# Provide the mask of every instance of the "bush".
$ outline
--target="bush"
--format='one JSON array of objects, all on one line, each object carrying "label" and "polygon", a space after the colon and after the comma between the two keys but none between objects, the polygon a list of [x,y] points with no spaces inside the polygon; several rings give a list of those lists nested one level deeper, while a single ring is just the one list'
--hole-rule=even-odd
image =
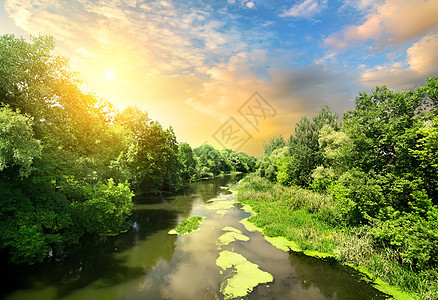
[{"label": "bush", "polygon": [[347,225],[356,226],[362,224],[367,224],[372,221],[378,216],[383,205],[383,197],[382,190],[377,180],[372,173],[367,174],[357,169],[354,169],[349,172],[344,173],[339,179],[338,181],[328,188],[328,193],[332,195],[337,210],[337,214],[339,221]]},{"label": "bush", "polygon": [[423,270],[438,267],[438,209],[434,207],[427,212],[427,217],[423,218],[417,213],[409,213],[395,214],[396,218],[380,222],[370,232],[380,247],[389,247],[396,250],[400,253],[401,263],[417,270]]},{"label": "bush", "polygon": [[89,185],[84,188],[85,200],[84,202],[76,202],[72,205],[80,211],[79,216],[86,231],[94,233],[118,232],[126,228],[128,218],[131,214],[131,209],[133,205],[131,199],[133,195],[127,184],[121,184],[115,185],[113,180],[109,179],[107,184],[99,183],[93,186]]},{"label": "bush", "polygon": [[35,225],[30,227],[24,225],[19,228],[17,233],[13,237],[6,245],[11,247],[13,249],[12,254],[11,261],[17,263],[22,263],[33,264],[36,262],[42,262],[51,250],[51,245],[55,244],[59,244],[61,241],[61,236],[57,234],[58,235],[51,235],[43,234],[39,228]]}]

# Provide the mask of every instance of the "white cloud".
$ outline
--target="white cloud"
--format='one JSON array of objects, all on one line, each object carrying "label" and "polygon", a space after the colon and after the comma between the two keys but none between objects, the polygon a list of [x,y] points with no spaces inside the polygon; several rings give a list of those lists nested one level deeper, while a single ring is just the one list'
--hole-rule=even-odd
[{"label": "white cloud", "polygon": [[308,18],[311,18],[322,11],[327,5],[327,0],[304,0],[304,1],[283,12],[281,15],[283,17]]},{"label": "white cloud", "polygon": [[255,3],[251,1],[248,1],[245,6],[248,8],[254,8],[255,7]]},{"label": "white cloud", "polygon": [[[261,32],[265,41],[269,40],[270,34],[261,24],[259,28],[247,29],[243,33],[228,11],[216,11],[208,4],[195,7],[180,2],[152,1],[140,4],[133,0],[101,1],[91,1],[83,0],[73,1],[45,0],[6,0],[6,10],[17,26],[30,33],[36,34],[40,33],[53,35],[61,48],[66,51],[66,55],[73,53],[85,54],[83,50],[77,51],[86,45],[89,52],[110,55],[110,49],[117,49],[126,56],[140,58],[136,65],[141,65],[146,69],[154,69],[166,74],[193,73],[198,67],[214,64],[225,59],[237,51],[250,47],[259,47]],[[254,7],[254,1],[245,1],[247,7]],[[83,55],[84,59],[90,55]]]}]

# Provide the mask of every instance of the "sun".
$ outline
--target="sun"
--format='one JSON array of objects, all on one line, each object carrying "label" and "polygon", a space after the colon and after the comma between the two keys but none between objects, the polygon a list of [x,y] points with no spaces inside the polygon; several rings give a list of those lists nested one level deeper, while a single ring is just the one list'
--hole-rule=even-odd
[{"label": "sun", "polygon": [[114,81],[115,79],[115,72],[112,70],[107,70],[105,73],[105,80],[111,82],[109,81]]}]

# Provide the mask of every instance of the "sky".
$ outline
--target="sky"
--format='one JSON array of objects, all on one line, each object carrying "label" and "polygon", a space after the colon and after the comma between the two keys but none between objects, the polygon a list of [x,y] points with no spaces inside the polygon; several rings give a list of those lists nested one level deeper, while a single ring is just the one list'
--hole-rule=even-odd
[{"label": "sky", "polygon": [[325,104],[341,116],[343,112],[354,107],[354,99],[361,91],[369,92],[379,84],[392,89],[408,89],[423,85],[427,77],[438,75],[438,0],[294,0],[290,1],[246,0],[187,1],[87,0],[0,0],[0,34],[13,34],[26,37],[39,34],[54,36],[56,43],[56,54],[68,57],[71,67],[85,83],[84,88],[110,101],[119,109],[134,104],[146,110],[151,118],[158,121],[165,127],[172,126],[179,142],[188,142],[193,148],[208,142],[219,149],[228,148],[257,156],[263,153],[263,143],[275,135],[281,134],[288,139],[300,117],[313,117]]}]

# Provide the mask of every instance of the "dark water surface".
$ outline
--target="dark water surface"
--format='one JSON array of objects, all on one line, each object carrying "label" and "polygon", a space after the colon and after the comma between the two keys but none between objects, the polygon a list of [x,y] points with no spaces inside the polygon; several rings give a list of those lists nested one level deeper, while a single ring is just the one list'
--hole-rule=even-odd
[{"label": "dark water surface", "polygon": [[[206,201],[216,197],[233,199],[225,187],[228,183],[236,181],[240,176],[225,176],[223,177],[192,184],[184,194],[169,197],[137,198],[132,217],[133,225],[129,232],[113,237],[103,237],[84,240],[77,246],[70,250],[65,258],[59,261],[31,267],[19,267],[7,264],[1,266],[4,276],[0,293],[0,297],[6,299],[78,299],[82,300],[93,299],[225,299],[219,289],[226,276],[215,263],[221,250],[231,250],[242,255],[249,261],[258,265],[260,269],[273,275],[274,283],[258,285],[245,299],[386,299],[384,295],[362,280],[349,268],[303,256],[286,253],[267,243],[260,232],[248,232],[239,221],[251,215],[241,209],[237,204],[223,212],[207,209],[214,204]],[[168,231],[176,226],[182,218],[186,218],[192,215],[197,215],[206,217],[199,230],[184,236],[169,235]],[[236,241],[226,245],[218,245],[218,238],[225,232],[221,229],[226,226],[232,226],[250,238],[249,241]]]}]

